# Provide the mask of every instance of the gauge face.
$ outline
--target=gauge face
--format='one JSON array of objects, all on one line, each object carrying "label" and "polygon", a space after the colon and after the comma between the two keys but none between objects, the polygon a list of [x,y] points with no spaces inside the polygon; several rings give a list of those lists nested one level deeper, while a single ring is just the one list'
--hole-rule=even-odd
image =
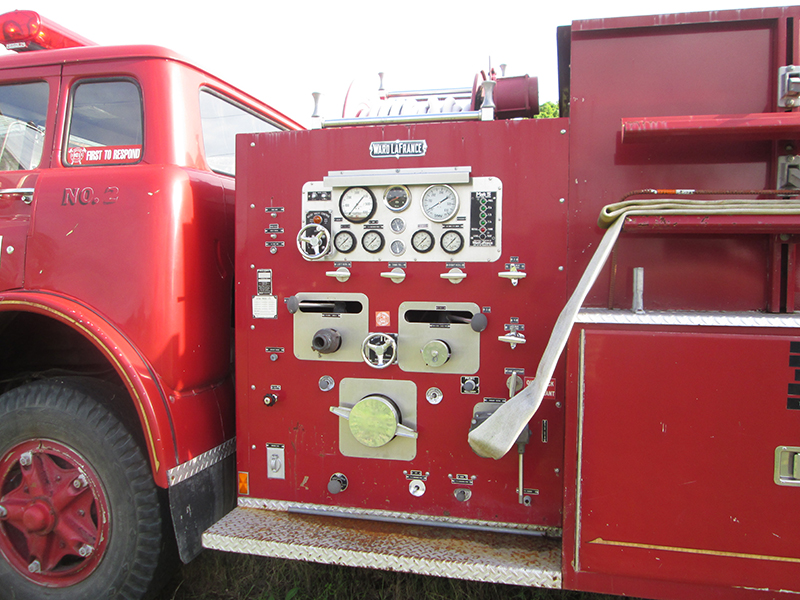
[{"label": "gauge face", "polygon": [[376,253],[383,249],[385,243],[383,235],[379,231],[371,230],[363,234],[361,242],[363,247],[367,252]]},{"label": "gauge face", "polygon": [[344,218],[353,223],[362,223],[368,220],[374,215],[376,208],[376,202],[372,191],[367,188],[361,187],[350,187],[345,190],[340,197],[339,204],[340,211]]},{"label": "gauge face", "polygon": [[393,240],[390,246],[390,249],[393,255],[398,256],[402,255],[405,251],[405,243],[401,240]]},{"label": "gauge face", "polygon": [[440,244],[443,250],[448,253],[453,254],[457,253],[463,249],[464,243],[463,235],[457,231],[451,230],[445,232],[440,239]]},{"label": "gauge face", "polygon": [[429,230],[422,229],[415,232],[412,237],[411,242],[413,249],[420,253],[426,253],[432,250],[434,245],[434,236]]},{"label": "gauge face", "polygon": [[405,230],[406,226],[404,220],[398,217],[393,219],[392,220],[390,226],[392,231],[397,234],[401,233]]},{"label": "gauge face", "polygon": [[411,199],[410,192],[406,186],[398,185],[387,188],[384,196],[384,200],[388,208],[393,211],[399,212],[404,210],[409,206]]},{"label": "gauge face", "polygon": [[334,245],[337,251],[344,253],[348,253],[354,250],[356,245],[356,240],[355,236],[351,231],[343,230],[338,232],[334,238]]},{"label": "gauge face", "polygon": [[443,222],[449,220],[457,213],[459,206],[459,201],[458,196],[454,189],[447,185],[431,185],[423,194],[421,201],[423,211],[427,218],[434,222]]}]

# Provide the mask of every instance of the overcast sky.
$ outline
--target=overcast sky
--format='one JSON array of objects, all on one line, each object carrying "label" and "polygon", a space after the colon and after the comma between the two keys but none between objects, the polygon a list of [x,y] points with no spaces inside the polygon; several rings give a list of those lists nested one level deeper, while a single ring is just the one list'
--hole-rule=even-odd
[{"label": "overcast sky", "polygon": [[31,9],[100,44],[156,44],[175,50],[195,63],[261,99],[307,126],[313,108],[312,91],[323,92],[322,112],[325,117],[339,117],[348,87],[355,80],[362,89],[378,89],[378,71],[384,71],[387,90],[447,87],[471,87],[475,73],[503,63],[508,64],[506,74],[539,76],[540,101],[557,100],[556,27],[581,19],[785,5],[789,3],[760,3],[756,0],[608,0],[548,0],[542,3],[529,0],[392,0],[388,1],[298,0],[283,2],[228,0],[210,3],[180,0],[141,0],[134,2],[31,0],[22,5],[4,1],[2,10]]}]

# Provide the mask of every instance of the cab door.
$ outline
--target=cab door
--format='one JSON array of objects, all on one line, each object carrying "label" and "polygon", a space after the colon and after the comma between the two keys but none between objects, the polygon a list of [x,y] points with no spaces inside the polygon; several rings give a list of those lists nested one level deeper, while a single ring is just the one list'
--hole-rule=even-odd
[{"label": "cab door", "polygon": [[54,127],[58,95],[59,67],[50,66],[0,71],[0,291],[24,287],[24,271],[27,241],[37,198],[37,181],[42,170],[50,166],[50,149],[53,145]]}]

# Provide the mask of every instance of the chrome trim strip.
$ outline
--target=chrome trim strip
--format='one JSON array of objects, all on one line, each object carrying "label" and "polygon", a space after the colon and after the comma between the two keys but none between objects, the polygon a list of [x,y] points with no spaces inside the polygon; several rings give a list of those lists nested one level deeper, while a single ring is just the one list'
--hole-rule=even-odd
[{"label": "chrome trim strip", "polygon": [[403,115],[372,117],[330,119],[322,121],[322,127],[326,128],[352,126],[359,126],[390,124],[417,123],[444,122],[475,120],[481,120],[481,111],[464,111],[455,113],[431,113],[416,115]]},{"label": "chrome trim strip", "polygon": [[576,573],[580,571],[581,530],[582,522],[582,483],[583,479],[582,464],[584,417],[585,383],[585,330],[581,330],[580,334],[578,391],[577,437],[576,479],[575,486],[576,506],[573,569]]},{"label": "chrome trim strip", "polygon": [[9,188],[7,189],[0,189],[0,195],[21,194],[32,194],[35,192],[35,188]]},{"label": "chrome trim strip", "polygon": [[463,99],[471,97],[472,92],[472,88],[441,88],[439,89],[427,89],[400,91],[390,91],[386,93],[386,98],[403,97],[427,97],[443,98],[448,96],[452,96]]},{"label": "chrome trim strip", "polygon": [[448,526],[520,534],[536,534],[557,537],[561,537],[561,529],[530,524],[520,523],[506,523],[480,520],[417,514],[393,511],[322,505],[307,503],[298,503],[286,501],[243,497],[239,497],[238,506],[244,508],[252,508],[303,514],[310,514],[359,519],[369,519],[379,521],[418,525]]},{"label": "chrome trim strip", "polygon": [[236,446],[236,438],[234,437],[220,445],[202,454],[167,471],[168,485],[172,486],[176,485],[188,479],[194,475],[206,469],[223,460],[235,452]]},{"label": "chrome trim strip", "polygon": [[470,183],[471,166],[414,168],[381,169],[342,171],[331,171],[323,179],[323,186],[334,188],[342,188],[352,186],[374,185],[376,186],[426,184],[444,183],[449,184]]},{"label": "chrome trim strip", "polygon": [[690,311],[650,311],[640,314],[625,310],[616,310],[585,308],[578,313],[576,322],[587,324],[657,325],[688,326],[729,327],[800,328],[800,315],[792,314],[769,314],[754,312],[712,312]]}]

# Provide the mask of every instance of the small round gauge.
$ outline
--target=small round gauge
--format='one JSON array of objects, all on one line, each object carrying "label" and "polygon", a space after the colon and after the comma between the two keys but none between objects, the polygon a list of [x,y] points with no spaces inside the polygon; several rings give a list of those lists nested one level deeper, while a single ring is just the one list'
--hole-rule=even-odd
[{"label": "small round gauge", "polygon": [[405,210],[409,206],[411,199],[411,195],[407,187],[402,185],[388,187],[384,195],[384,200],[388,208],[393,211],[398,212]]},{"label": "small round gauge", "polygon": [[363,187],[350,187],[345,190],[340,197],[339,204],[340,211],[344,218],[353,223],[363,223],[370,219],[374,214],[376,210],[376,203],[374,195],[370,189]]},{"label": "small round gauge", "polygon": [[401,233],[406,229],[405,221],[401,218],[397,217],[397,218],[392,219],[390,226],[392,231],[397,234]]},{"label": "small round gauge", "polygon": [[400,240],[393,240],[390,246],[390,249],[393,255],[398,256],[402,255],[405,251],[405,243]]},{"label": "small round gauge", "polygon": [[453,188],[447,185],[437,184],[427,188],[423,194],[421,200],[422,209],[427,218],[434,222],[443,222],[449,220],[457,213],[459,206],[459,199],[457,194]]},{"label": "small round gauge", "polygon": [[337,251],[344,253],[348,253],[354,250],[356,245],[356,237],[351,231],[343,230],[337,233],[334,238],[334,245]]},{"label": "small round gauge", "polygon": [[426,253],[432,250],[434,246],[434,237],[432,233],[425,229],[420,229],[414,233],[411,239],[411,244],[414,250],[420,253]]},{"label": "small round gauge", "polygon": [[363,247],[367,252],[374,253],[378,253],[383,249],[385,241],[383,236],[379,231],[373,230],[368,230],[362,237],[361,242]]},{"label": "small round gauge", "polygon": [[455,254],[462,250],[464,245],[464,240],[462,234],[454,230],[448,230],[440,237],[440,245],[444,251],[450,254]]}]

